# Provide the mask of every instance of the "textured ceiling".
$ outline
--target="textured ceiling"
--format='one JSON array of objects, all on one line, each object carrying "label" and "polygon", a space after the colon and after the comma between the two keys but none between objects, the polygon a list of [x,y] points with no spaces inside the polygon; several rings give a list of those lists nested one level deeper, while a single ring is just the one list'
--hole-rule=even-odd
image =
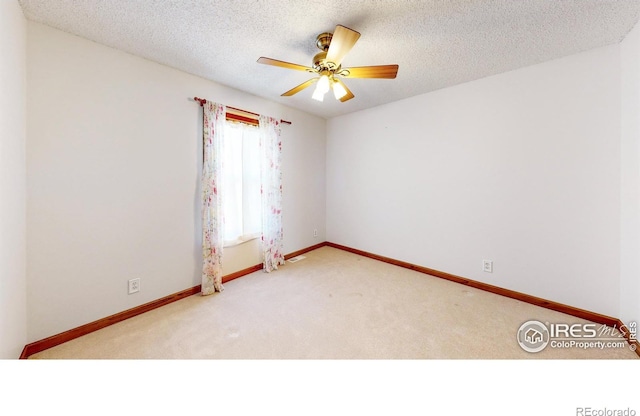
[{"label": "textured ceiling", "polygon": [[[640,17],[640,0],[270,0],[19,0],[27,18],[111,47],[259,96],[327,118],[355,111],[621,41]],[[316,53],[315,38],[320,33],[334,30],[338,23],[362,33],[360,39],[343,61],[343,67],[391,64],[399,64],[397,79],[345,79],[346,83],[355,95],[354,99],[341,104],[328,94],[322,103],[310,99],[314,88],[309,88],[290,98],[279,95],[310,78],[312,74],[259,64],[255,61],[262,56],[308,66]]]}]

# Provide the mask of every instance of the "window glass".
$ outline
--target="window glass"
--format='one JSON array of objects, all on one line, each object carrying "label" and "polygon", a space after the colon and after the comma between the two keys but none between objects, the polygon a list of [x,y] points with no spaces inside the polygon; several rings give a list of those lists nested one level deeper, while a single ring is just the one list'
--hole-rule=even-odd
[{"label": "window glass", "polygon": [[224,192],[222,201],[224,217],[224,235],[225,245],[233,245],[259,236],[261,228],[261,209],[259,129],[255,127],[242,123],[227,122],[225,131],[223,145],[222,181]]}]

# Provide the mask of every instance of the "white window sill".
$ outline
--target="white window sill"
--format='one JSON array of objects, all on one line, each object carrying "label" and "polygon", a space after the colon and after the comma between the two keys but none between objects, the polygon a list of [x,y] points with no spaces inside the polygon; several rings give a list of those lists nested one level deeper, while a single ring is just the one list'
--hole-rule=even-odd
[{"label": "white window sill", "polygon": [[226,241],[223,243],[223,247],[231,247],[243,244],[250,241],[254,240],[262,236],[258,233],[250,235],[239,237],[238,239],[230,241]]}]

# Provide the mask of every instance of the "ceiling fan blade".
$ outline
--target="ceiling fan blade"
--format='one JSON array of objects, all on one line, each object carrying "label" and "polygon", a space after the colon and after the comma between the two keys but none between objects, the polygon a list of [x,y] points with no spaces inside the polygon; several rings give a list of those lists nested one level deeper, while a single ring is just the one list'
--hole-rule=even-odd
[{"label": "ceiling fan blade", "polygon": [[349,75],[344,75],[345,78],[377,78],[392,79],[396,78],[397,73],[398,69],[398,65],[382,65],[380,66],[372,66],[360,67],[346,68],[347,71],[349,71]]},{"label": "ceiling fan blade", "polygon": [[258,63],[275,66],[302,71],[306,71],[315,72],[312,68],[304,66],[283,61],[273,59],[264,57],[260,57],[257,61]]},{"label": "ceiling fan blade", "polygon": [[346,93],[341,99],[340,97],[340,101],[343,102],[347,101],[355,97],[354,96],[354,95],[342,81],[343,80],[337,79],[339,78],[334,78],[337,83],[338,83],[345,89]]},{"label": "ceiling fan blade", "polygon": [[360,33],[340,25],[338,25],[333,34],[326,57],[327,61],[334,63],[339,66],[343,59],[352,48],[360,37]]},{"label": "ceiling fan blade", "polygon": [[311,85],[316,82],[320,78],[313,78],[303,83],[284,93],[280,95],[282,96],[291,96],[310,86]]}]

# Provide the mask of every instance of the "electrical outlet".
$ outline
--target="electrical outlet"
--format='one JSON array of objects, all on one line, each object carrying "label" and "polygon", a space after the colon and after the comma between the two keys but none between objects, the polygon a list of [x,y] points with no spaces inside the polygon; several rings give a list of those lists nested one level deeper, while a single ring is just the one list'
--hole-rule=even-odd
[{"label": "electrical outlet", "polygon": [[315,229],[313,231],[313,237],[318,237],[318,231],[319,230]]},{"label": "electrical outlet", "polygon": [[489,260],[483,260],[483,271],[485,272],[492,273],[493,271],[493,261]]},{"label": "electrical outlet", "polygon": [[136,278],[134,279],[130,279],[128,282],[128,294],[132,294],[140,291],[140,278]]}]

